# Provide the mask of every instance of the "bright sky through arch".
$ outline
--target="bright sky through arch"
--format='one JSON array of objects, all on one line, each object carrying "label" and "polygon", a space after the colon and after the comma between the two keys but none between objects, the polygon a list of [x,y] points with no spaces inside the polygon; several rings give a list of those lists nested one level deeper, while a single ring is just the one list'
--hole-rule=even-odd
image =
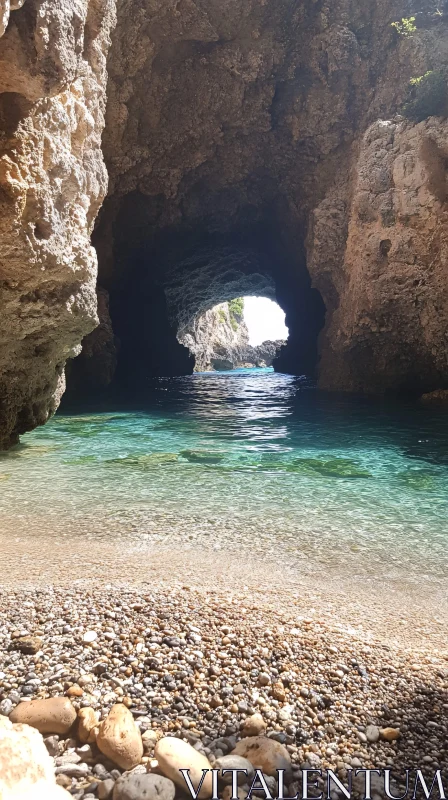
[{"label": "bright sky through arch", "polygon": [[249,341],[252,346],[256,346],[267,340],[286,340],[289,334],[288,329],[285,324],[285,315],[282,309],[272,300],[262,297],[252,297],[244,297],[244,318],[249,331]]}]

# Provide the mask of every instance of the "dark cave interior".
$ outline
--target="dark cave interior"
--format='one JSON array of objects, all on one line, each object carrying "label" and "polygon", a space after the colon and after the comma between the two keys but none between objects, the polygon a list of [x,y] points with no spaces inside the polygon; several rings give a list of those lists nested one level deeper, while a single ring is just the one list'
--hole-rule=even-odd
[{"label": "dark cave interior", "polygon": [[276,371],[315,377],[318,360],[318,336],[324,325],[325,309],[320,293],[312,287],[306,264],[303,240],[289,245],[273,210],[248,209],[239,227],[221,231],[205,224],[180,224],[158,228],[154,220],[154,200],[136,192],[123,197],[113,223],[113,258],[104,258],[105,230],[109,224],[107,202],[93,238],[99,254],[99,285],[109,294],[109,310],[114,339],[115,356],[113,374],[101,364],[102,354],[107,353],[107,347],[88,347],[88,340],[95,341],[100,335],[101,327],[88,336],[82,353],[70,366],[68,373],[68,396],[110,388],[131,391],[144,385],[148,379],[192,374],[194,367],[194,357],[177,339],[177,335],[196,317],[219,303],[244,295],[264,296],[276,301],[285,312],[290,337],[275,362]]}]

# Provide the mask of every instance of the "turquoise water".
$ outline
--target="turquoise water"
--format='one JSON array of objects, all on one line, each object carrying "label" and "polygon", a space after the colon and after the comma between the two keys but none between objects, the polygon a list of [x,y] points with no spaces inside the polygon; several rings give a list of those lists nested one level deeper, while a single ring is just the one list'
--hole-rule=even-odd
[{"label": "turquoise water", "polygon": [[242,370],[229,373],[207,373],[176,379],[161,379],[130,405],[117,401],[104,411],[93,408],[78,415],[58,414],[49,424],[23,437],[22,445],[0,458],[0,518],[4,531],[10,526],[22,534],[44,537],[50,524],[54,535],[75,536],[78,543],[97,539],[119,541],[125,550],[131,542],[143,547],[177,546],[235,553],[247,560],[273,559],[308,573],[324,569],[333,575],[367,577],[377,574],[397,582],[443,582],[447,574],[448,508],[448,414],[413,404],[390,405],[376,401],[321,394],[300,379],[266,370]]}]

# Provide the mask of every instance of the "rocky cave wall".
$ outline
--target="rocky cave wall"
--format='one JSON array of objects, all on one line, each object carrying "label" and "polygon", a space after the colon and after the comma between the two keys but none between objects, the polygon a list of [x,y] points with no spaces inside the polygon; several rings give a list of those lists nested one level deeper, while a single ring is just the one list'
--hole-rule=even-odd
[{"label": "rocky cave wall", "polygon": [[[79,353],[81,340],[97,323],[96,291],[97,261],[90,237],[96,216],[107,189],[107,175],[101,149],[101,136],[104,124],[106,76],[106,56],[115,15],[113,0],[80,0],[76,3],[28,0],[25,4],[15,1],[6,34],[0,39],[0,447],[15,443],[19,434],[45,422],[57,406],[64,387],[64,367],[67,359]],[[8,18],[9,0],[0,4],[4,27]]]},{"label": "rocky cave wall", "polygon": [[[446,354],[446,181],[448,124],[444,116],[414,124],[396,116],[407,94],[409,78],[448,66],[447,3],[428,0],[246,0],[119,0],[106,73],[106,56],[115,16],[114,0],[26,1],[21,9],[15,0],[6,33],[0,41],[1,213],[0,427],[3,446],[46,419],[59,402],[65,361],[77,353],[82,338],[97,324],[95,291],[96,259],[88,238],[107,186],[101,150],[107,77],[106,125],[102,143],[110,187],[93,238],[98,255],[100,292],[109,292],[112,329],[120,341],[117,375],[159,374],[165,363],[173,374],[193,369],[187,351],[177,343],[176,332],[186,319],[232,297],[246,293],[246,283],[266,281],[286,313],[290,336],[277,368],[317,373],[322,388],[369,391],[396,390],[410,386],[428,390],[448,385]],[[415,13],[418,31],[411,36],[400,36],[390,23]],[[92,333],[88,351],[102,358]],[[0,4],[5,26],[8,2]]]},{"label": "rocky cave wall", "polygon": [[325,330],[320,369],[321,388],[362,391],[366,388],[379,393],[390,387],[418,393],[448,385],[448,121],[433,117],[416,125],[404,122],[402,118],[373,123],[362,139],[359,157],[353,173],[353,192],[350,199],[348,234],[341,235],[331,204],[325,199],[315,212],[315,236],[311,248],[310,269],[315,270],[317,286],[322,278],[322,250],[344,254],[332,278],[338,285],[339,304]]},{"label": "rocky cave wall", "polygon": [[[168,332],[160,348],[169,351],[171,373],[186,371],[186,360],[174,344],[175,333],[198,314],[235,295],[251,293],[244,283],[266,281],[286,313],[290,336],[276,367],[285,371],[318,375],[321,388],[361,391],[433,388],[448,382],[445,333],[446,305],[443,241],[446,236],[445,155],[448,131],[446,118],[416,125],[401,118],[384,129],[378,120],[394,120],[407,94],[410,77],[448,65],[446,4],[423,2],[290,1],[233,3],[203,0],[166,3],[122,0],[110,55],[107,116],[104,149],[111,185],[96,233],[101,282],[111,293],[111,307],[120,338],[125,338],[124,360],[131,365],[126,382],[145,364],[144,374],[160,372],[163,353],[148,364],[158,329]],[[400,36],[390,23],[415,13],[418,31],[412,36]],[[133,309],[141,320],[147,312],[158,324],[135,325],[131,334],[127,320]],[[165,308],[163,324],[150,302],[161,291]],[[127,313],[123,312],[123,295],[129,297]],[[143,304],[138,292],[147,286]]]}]

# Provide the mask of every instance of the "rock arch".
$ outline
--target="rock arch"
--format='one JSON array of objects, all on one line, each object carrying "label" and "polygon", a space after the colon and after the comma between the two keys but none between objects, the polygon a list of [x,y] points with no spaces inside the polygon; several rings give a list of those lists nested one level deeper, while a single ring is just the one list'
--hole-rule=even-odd
[{"label": "rock arch", "polygon": [[[317,369],[320,387],[350,391],[427,391],[448,386],[446,261],[448,130],[446,117],[431,117],[416,124],[399,116],[411,77],[448,68],[446,0],[296,0],[181,0],[82,0],[57,4],[42,0],[0,2],[7,28],[0,42],[0,446],[9,446],[22,433],[45,421],[57,406],[64,387],[64,364],[79,352],[81,341],[98,323],[95,287],[98,266],[100,287],[109,292],[113,334],[103,319],[102,338],[117,335],[130,359],[137,343],[145,341],[142,319],[150,326],[160,314],[159,338],[165,339],[164,358],[179,370],[179,350],[169,345],[172,330],[193,305],[206,302],[203,286],[190,304],[186,281],[169,280],[172,246],[185,248],[175,262],[196,273],[202,251],[208,248],[211,264],[229,265],[216,255],[222,247],[247,277],[239,251],[268,251],[277,300],[285,310],[291,337],[279,368],[295,373]],[[415,35],[401,38],[391,23],[407,15],[411,6],[418,23]],[[136,313],[137,304],[153,285],[153,316]],[[123,335],[125,306],[135,333]],[[107,189],[107,196],[90,246],[91,230]],[[161,357],[151,348],[154,374]],[[164,278],[150,283],[164,264]],[[325,304],[325,325],[316,342]],[[258,263],[252,274],[266,275]],[[133,366],[142,363],[137,350]]]}]

